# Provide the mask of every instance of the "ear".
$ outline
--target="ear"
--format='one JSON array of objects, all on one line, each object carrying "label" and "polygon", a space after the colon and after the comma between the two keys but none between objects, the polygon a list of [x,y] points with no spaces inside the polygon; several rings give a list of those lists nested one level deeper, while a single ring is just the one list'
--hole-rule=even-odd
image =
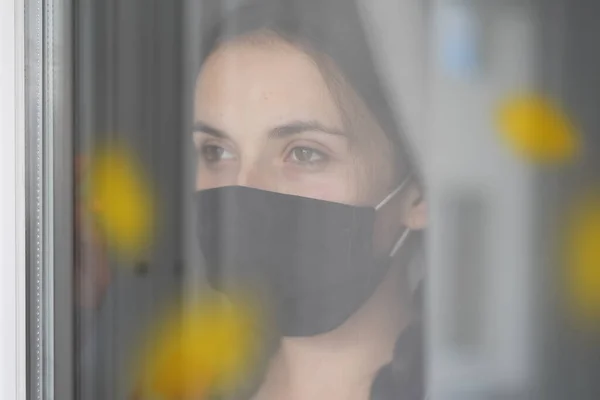
[{"label": "ear", "polygon": [[428,214],[427,205],[421,189],[416,184],[412,184],[408,190],[403,216],[403,222],[405,226],[412,230],[422,230],[426,228],[428,224]]}]

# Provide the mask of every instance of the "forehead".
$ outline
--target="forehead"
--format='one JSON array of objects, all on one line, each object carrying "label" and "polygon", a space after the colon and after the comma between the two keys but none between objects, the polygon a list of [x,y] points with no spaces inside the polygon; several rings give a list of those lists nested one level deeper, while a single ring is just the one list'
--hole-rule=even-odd
[{"label": "forehead", "polygon": [[309,55],[290,44],[277,40],[261,42],[239,41],[223,45],[208,58],[197,78],[195,96],[195,118],[207,123],[219,125],[219,129],[234,130],[244,124],[248,130],[248,124],[257,125],[275,125],[296,120],[315,120],[337,128],[343,127],[341,115],[325,80],[314,60]]}]

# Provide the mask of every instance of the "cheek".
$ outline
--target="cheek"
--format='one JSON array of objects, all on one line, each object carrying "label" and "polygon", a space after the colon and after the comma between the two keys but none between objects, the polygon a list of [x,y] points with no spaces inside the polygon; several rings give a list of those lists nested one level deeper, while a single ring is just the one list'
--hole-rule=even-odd
[{"label": "cheek", "polygon": [[288,194],[347,204],[356,204],[360,203],[360,199],[358,187],[358,177],[355,170],[349,168],[339,167],[326,172],[310,173],[298,173],[287,171],[283,172],[281,179],[281,192]]},{"label": "cheek", "polygon": [[363,204],[372,205],[376,205],[386,197],[391,191],[395,189],[394,170],[386,149],[376,154],[362,164],[364,166],[358,173],[357,181],[359,182],[359,187],[363,189],[359,194],[360,200]]},{"label": "cheek", "polygon": [[196,177],[195,186],[196,191],[212,188],[219,186],[217,181],[206,174],[202,174],[196,173]]},{"label": "cheek", "polygon": [[195,176],[195,188],[197,191],[210,188],[215,187],[214,178],[209,174],[203,173],[201,165],[201,161],[198,160],[196,163]]},{"label": "cheek", "polygon": [[195,188],[197,191],[224,186],[235,185],[236,179],[234,170],[233,172],[233,167],[225,168],[218,171],[213,171],[204,167],[198,162],[195,173]]}]

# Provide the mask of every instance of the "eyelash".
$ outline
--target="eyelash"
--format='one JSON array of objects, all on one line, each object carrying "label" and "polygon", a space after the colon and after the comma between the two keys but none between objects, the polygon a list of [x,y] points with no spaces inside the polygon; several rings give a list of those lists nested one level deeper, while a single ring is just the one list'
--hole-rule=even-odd
[{"label": "eyelash", "polygon": [[[222,156],[224,152],[229,152],[225,147],[214,144],[204,144],[199,147],[198,153],[199,157],[207,164],[212,165],[216,164],[223,160]],[[215,155],[207,152],[212,151],[219,153],[215,156],[219,159],[210,159]]]},{"label": "eyelash", "polygon": [[[294,146],[286,152],[286,155],[284,159],[285,162],[291,162],[302,167],[315,167],[323,164],[329,161],[330,157],[324,152],[308,146]],[[208,165],[213,166],[224,160],[230,159],[235,157],[226,158],[226,159],[221,158],[224,152],[229,152],[226,147],[221,146],[217,144],[205,143],[198,146],[198,156],[202,161]],[[298,157],[305,157],[307,152],[310,156],[308,160],[302,160]],[[298,152],[305,152],[303,154]],[[214,152],[211,154],[208,152]],[[316,157],[318,159],[312,159]]]},{"label": "eyelash", "polygon": [[[320,165],[327,162],[329,159],[328,155],[321,151],[311,147],[305,146],[295,146],[289,150],[285,159],[285,161],[295,158],[297,159],[291,161],[302,166],[315,166]],[[307,152],[315,156],[319,159],[313,160],[298,160],[298,151]]]}]

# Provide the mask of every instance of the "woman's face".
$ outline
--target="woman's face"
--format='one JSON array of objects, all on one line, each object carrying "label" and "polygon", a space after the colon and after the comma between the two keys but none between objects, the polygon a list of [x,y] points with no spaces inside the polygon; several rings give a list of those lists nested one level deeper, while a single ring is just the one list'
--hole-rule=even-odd
[{"label": "woman's face", "polygon": [[375,204],[384,197],[392,184],[392,163],[389,146],[383,133],[376,130],[369,132],[349,132],[346,128],[345,120],[317,64],[306,53],[283,41],[271,38],[263,41],[236,41],[222,46],[207,59],[197,79],[195,92],[194,129],[194,142],[198,156],[196,186],[198,190],[222,186],[237,185],[349,204]]}]

